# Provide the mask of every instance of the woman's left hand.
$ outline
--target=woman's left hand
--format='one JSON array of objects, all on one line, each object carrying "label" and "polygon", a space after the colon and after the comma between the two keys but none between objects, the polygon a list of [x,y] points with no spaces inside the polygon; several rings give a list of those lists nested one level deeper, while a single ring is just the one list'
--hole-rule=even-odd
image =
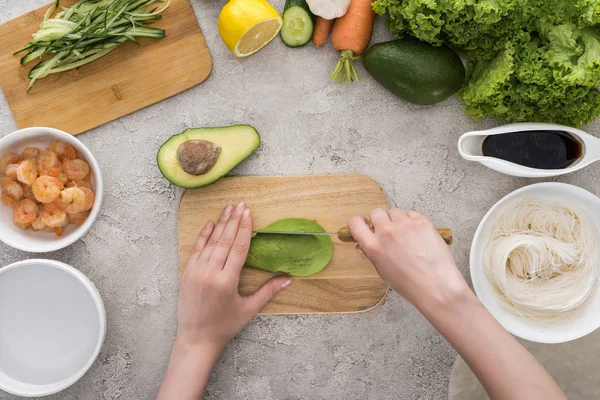
[{"label": "woman's left hand", "polygon": [[189,260],[181,278],[178,305],[178,317],[179,325],[167,373],[158,397],[159,400],[193,400],[203,399],[212,368],[226,344],[259,312],[266,303],[291,282],[289,277],[275,277],[267,282],[253,294],[249,296],[241,296],[238,292],[240,274],[247,257],[252,236],[252,217],[249,209],[241,202],[234,208],[230,206],[225,209],[216,225],[209,222],[200,233]]},{"label": "woman's left hand", "polygon": [[216,226],[209,222],[200,233],[181,279],[178,307],[178,317],[179,321],[178,340],[182,340],[188,344],[200,344],[222,349],[262,308],[266,303],[291,282],[289,277],[276,277],[266,283],[251,296],[243,297],[238,292],[240,273],[246,260],[252,236],[253,220],[249,209],[241,202],[234,208],[230,206],[224,210]]}]

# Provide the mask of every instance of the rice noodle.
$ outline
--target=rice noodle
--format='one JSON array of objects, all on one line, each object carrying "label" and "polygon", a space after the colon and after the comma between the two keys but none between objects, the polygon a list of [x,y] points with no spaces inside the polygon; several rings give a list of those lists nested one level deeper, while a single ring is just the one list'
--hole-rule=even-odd
[{"label": "rice noodle", "polygon": [[492,235],[484,253],[484,272],[493,287],[496,298],[508,309],[527,319],[548,322],[566,317],[583,304],[593,290],[599,272],[598,261],[598,245],[596,231],[588,216],[565,205],[535,201],[522,201],[503,213],[495,223]]}]

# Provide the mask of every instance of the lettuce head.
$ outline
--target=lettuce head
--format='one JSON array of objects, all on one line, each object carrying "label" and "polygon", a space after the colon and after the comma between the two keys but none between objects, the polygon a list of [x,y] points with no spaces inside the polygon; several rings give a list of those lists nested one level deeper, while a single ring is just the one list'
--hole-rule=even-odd
[{"label": "lettuce head", "polygon": [[447,44],[469,61],[472,73],[466,87],[458,93],[466,104],[466,112],[477,119],[490,116],[515,122],[522,121],[552,122],[575,126],[589,123],[600,114],[600,35],[597,28],[600,23],[600,0],[377,0],[372,4],[376,12],[388,15],[387,26],[398,37],[409,35],[436,45]]}]

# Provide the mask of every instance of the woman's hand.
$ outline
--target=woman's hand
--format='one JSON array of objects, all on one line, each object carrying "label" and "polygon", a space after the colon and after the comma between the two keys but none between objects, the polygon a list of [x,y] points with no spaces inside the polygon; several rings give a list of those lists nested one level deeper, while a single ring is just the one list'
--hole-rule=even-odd
[{"label": "woman's hand", "polygon": [[361,249],[373,263],[381,277],[397,292],[418,308],[422,308],[445,303],[470,290],[457,268],[451,252],[431,222],[423,215],[415,211],[407,213],[397,208],[388,211],[380,208],[372,210],[370,217],[374,228],[374,233],[363,217],[355,217],[350,220],[348,226],[353,236],[359,244]]},{"label": "woman's hand", "polygon": [[398,209],[392,209],[388,212],[380,208],[372,211],[370,216],[374,229],[373,233],[363,217],[355,217],[350,220],[348,226],[363,251],[372,262],[381,276],[392,288],[418,308],[431,323],[448,341],[466,361],[485,388],[491,398],[501,400],[541,399],[548,400],[565,400],[566,398],[554,380],[544,369],[491,315],[470,290],[457,268],[450,252],[442,238],[429,220],[420,213],[412,211],[407,214]]},{"label": "woman's hand", "polygon": [[250,211],[242,202],[234,208],[230,206],[226,208],[215,226],[210,221],[201,231],[182,276],[178,307],[178,317],[179,323],[178,338],[190,344],[206,344],[222,349],[262,308],[266,303],[291,282],[289,277],[280,277],[272,279],[251,296],[245,297],[238,293],[240,273],[246,260],[252,236],[253,221]]},{"label": "woman's hand", "polygon": [[224,347],[262,308],[266,303],[291,282],[289,277],[276,277],[266,283],[252,295],[244,297],[238,293],[240,273],[246,260],[252,236],[252,217],[249,209],[241,202],[234,208],[230,206],[225,209],[216,225],[209,222],[201,231],[185,269],[181,278],[178,305],[178,316],[179,326],[166,377],[158,397],[160,399],[174,399],[181,400],[202,398],[213,366]]}]

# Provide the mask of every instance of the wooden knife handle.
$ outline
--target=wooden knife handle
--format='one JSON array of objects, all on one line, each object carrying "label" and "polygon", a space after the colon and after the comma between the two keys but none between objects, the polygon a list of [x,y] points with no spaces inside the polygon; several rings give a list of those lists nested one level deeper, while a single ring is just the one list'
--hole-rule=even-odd
[{"label": "wooden knife handle", "polygon": [[[440,234],[444,240],[446,244],[451,245],[453,241],[453,234],[451,228],[437,228],[437,230]],[[339,240],[343,242],[355,243],[357,241],[351,236],[338,236]],[[342,227],[344,228],[339,229],[338,234],[341,235],[346,235],[350,234],[350,230],[346,227]],[[373,228],[371,225],[371,231]]]}]

